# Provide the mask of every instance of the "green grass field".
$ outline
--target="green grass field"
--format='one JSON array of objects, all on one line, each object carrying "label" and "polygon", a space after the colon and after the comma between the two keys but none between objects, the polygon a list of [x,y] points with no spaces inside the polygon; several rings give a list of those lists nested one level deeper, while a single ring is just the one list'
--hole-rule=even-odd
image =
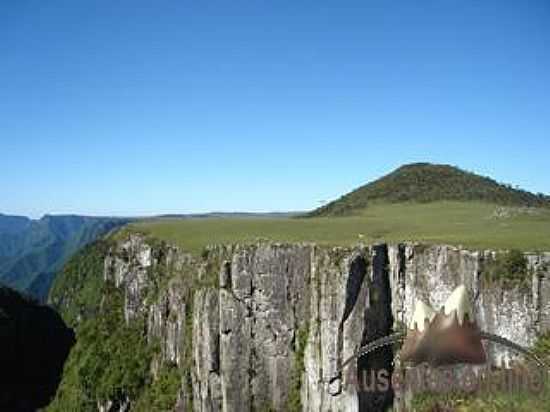
[{"label": "green grass field", "polygon": [[199,253],[206,245],[239,242],[253,242],[259,239],[294,242],[306,241],[326,245],[350,245],[362,241],[366,243],[379,242],[415,241],[461,245],[469,248],[516,249],[527,251],[550,250],[550,209],[535,210],[509,209],[509,216],[496,218],[494,214],[499,206],[484,203],[442,202],[419,204],[379,204],[365,209],[355,216],[311,218],[186,219],[174,220],[164,219],[143,221],[133,224],[131,228],[174,243],[193,253]]}]

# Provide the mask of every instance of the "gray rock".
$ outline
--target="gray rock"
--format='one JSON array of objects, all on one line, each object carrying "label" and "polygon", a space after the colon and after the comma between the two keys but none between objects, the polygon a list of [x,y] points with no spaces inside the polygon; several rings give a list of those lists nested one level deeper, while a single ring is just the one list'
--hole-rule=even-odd
[{"label": "gray rock", "polygon": [[[183,383],[175,410],[188,410],[191,402],[195,411],[237,411],[288,410],[289,401],[300,396],[302,411],[331,411],[380,410],[383,403],[391,402],[392,394],[358,395],[357,379],[364,370],[392,368],[392,350],[378,351],[349,366],[338,376],[343,361],[351,356],[364,344],[410,323],[415,299],[419,298],[438,309],[456,286],[465,284],[474,303],[476,319],[483,330],[503,336],[525,346],[533,344],[537,335],[550,329],[550,254],[527,254],[527,260],[533,275],[530,289],[503,290],[485,285],[480,275],[482,259],[492,252],[467,250],[444,245],[428,246],[416,244],[340,247],[322,247],[311,244],[285,244],[262,242],[256,244],[209,247],[203,260],[196,259],[175,247],[163,244],[152,246],[141,236],[133,235],[116,245],[105,259],[104,279],[123,289],[125,318],[128,323],[140,315],[147,319],[147,335],[150,342],[159,341],[161,349],[152,366],[152,374],[164,362],[173,363],[191,376],[192,394]],[[490,347],[490,361],[496,364],[509,362],[517,356],[504,348]],[[305,348],[301,348],[300,336],[306,336]],[[106,411],[111,403],[97,403]],[[298,389],[291,376],[300,377]]]}]

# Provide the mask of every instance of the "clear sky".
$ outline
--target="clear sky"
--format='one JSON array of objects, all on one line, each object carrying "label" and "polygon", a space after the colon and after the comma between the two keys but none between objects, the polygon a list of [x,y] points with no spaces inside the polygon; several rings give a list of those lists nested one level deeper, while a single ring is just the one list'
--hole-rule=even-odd
[{"label": "clear sky", "polygon": [[20,0],[0,2],[0,212],[38,217],[45,213],[138,215],[175,212],[303,210],[313,208],[387,172],[404,163],[423,161],[453,164],[537,192],[550,192],[550,1],[469,1],[463,0],[405,1],[88,1]]}]

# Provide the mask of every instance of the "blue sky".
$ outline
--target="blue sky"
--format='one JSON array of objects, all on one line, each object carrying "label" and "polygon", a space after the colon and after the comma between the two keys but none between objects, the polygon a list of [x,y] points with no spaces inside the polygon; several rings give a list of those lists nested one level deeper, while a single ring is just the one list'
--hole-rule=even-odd
[{"label": "blue sky", "polygon": [[134,215],[178,212],[302,210],[316,207],[320,201],[332,199],[407,162],[424,161],[453,164],[537,192],[550,193],[550,2],[534,1],[321,1],[60,1],[22,0],[0,3],[0,189],[0,212],[36,216],[46,213],[68,213]]}]

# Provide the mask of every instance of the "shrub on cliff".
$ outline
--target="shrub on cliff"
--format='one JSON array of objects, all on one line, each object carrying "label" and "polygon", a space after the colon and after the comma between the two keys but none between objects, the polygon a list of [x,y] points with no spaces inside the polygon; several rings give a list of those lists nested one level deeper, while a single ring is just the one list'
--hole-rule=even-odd
[{"label": "shrub on cliff", "polygon": [[128,397],[135,399],[149,382],[149,369],[154,349],[147,345],[143,320],[137,320],[126,326],[123,316],[121,292],[108,283],[103,287],[104,303],[98,316],[83,321],[79,326],[77,332],[77,342],[65,367],[63,380],[57,394],[48,411],[83,410],[81,411],[95,410],[97,402],[113,401],[122,405]]},{"label": "shrub on cliff", "polygon": [[507,252],[499,253],[493,258],[489,258],[484,265],[483,272],[485,279],[491,282],[499,282],[506,286],[524,285],[529,280],[528,278],[529,272],[525,255],[521,251],[513,249]]}]

